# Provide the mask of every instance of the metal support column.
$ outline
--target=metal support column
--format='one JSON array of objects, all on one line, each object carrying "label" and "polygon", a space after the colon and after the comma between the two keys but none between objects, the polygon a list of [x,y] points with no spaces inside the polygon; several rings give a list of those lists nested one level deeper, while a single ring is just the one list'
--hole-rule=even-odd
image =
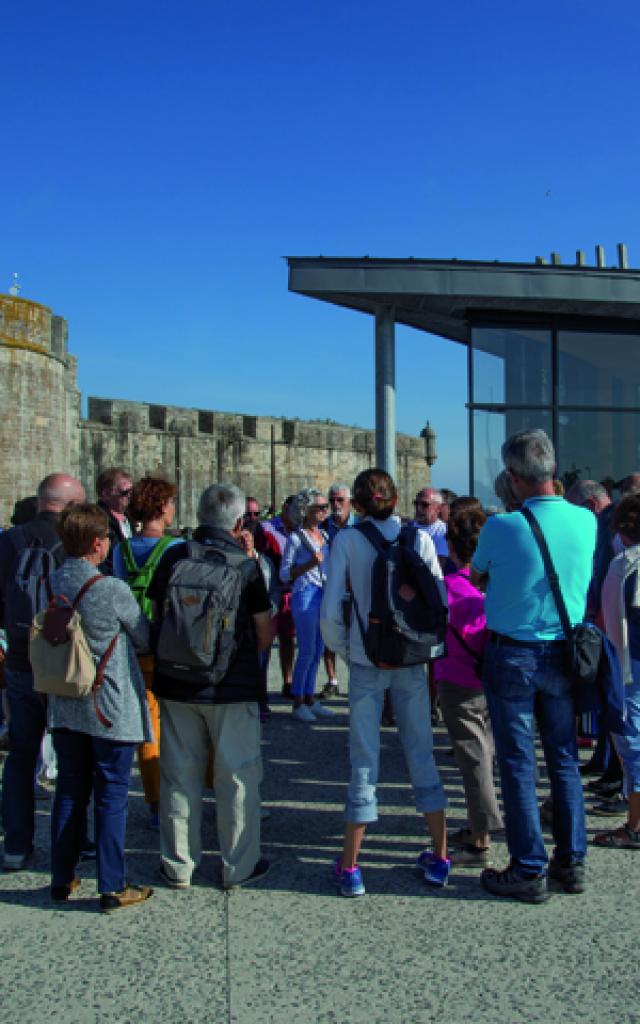
[{"label": "metal support column", "polygon": [[395,383],[395,329],[394,312],[392,307],[384,307],[377,310],[375,324],[375,351],[376,425],[376,460],[377,466],[384,469],[395,479],[396,475],[396,406]]}]

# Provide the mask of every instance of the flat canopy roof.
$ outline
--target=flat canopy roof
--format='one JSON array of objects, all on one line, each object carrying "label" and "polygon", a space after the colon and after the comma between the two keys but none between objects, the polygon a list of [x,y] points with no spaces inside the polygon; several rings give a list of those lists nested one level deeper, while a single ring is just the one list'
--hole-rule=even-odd
[{"label": "flat canopy roof", "polygon": [[299,257],[288,257],[289,291],[373,315],[382,307],[393,307],[396,322],[464,343],[469,343],[471,322],[496,315],[603,318],[620,321],[640,320],[640,270],[578,266],[555,264],[548,265],[457,260]]}]

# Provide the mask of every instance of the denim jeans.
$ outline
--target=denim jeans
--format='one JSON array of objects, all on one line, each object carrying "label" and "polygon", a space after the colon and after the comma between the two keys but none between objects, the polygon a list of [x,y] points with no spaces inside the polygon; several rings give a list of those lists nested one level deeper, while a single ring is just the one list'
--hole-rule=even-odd
[{"label": "denim jeans", "polygon": [[5,851],[10,854],[29,854],[33,848],[35,823],[34,816],[34,781],[40,749],[46,726],[46,705],[44,697],[34,692],[32,672],[5,669],[5,673],[10,720],[9,727],[10,749],[4,768],[2,792],[2,816],[5,833]]},{"label": "denim jeans", "polygon": [[351,663],[349,677],[351,778],[348,790],[345,811],[345,820],[358,825],[377,821],[376,785],[378,780],[380,749],[380,726],[385,689],[390,688],[395,716],[418,811],[427,812],[442,810],[447,806],[447,800],[441,784],[434,758],[428,687],[424,667],[416,666],[388,671]]},{"label": "denim jeans", "polygon": [[323,649],[323,642],[320,630],[320,610],[323,592],[321,588],[312,584],[292,593],[291,608],[294,620],[298,644],[298,652],[293,672],[291,694],[296,697],[313,696],[315,691],[317,673]]},{"label": "denim jeans", "polygon": [[562,669],[562,645],[542,642],[534,647],[500,646],[490,640],[485,653],[484,670],[485,692],[491,719],[501,779],[507,842],[515,872],[524,876],[545,873],[548,860],[541,829],[536,789],[536,762],[534,736],[534,716],[537,721],[551,787],[553,814],[554,855],[562,865],[582,862],[586,854],[586,836],[583,792],[578,767],[575,715],[570,683]]},{"label": "denim jeans", "polygon": [[634,659],[632,665],[634,681],[631,685],[625,686],[625,705],[626,731],[624,736],[615,736],[616,747],[623,763],[624,773],[624,786],[626,794],[640,792],[640,663]]},{"label": "denim jeans", "polygon": [[53,732],[54,747],[58,758],[58,773],[51,825],[52,886],[65,886],[73,879],[86,834],[86,813],[92,789],[94,793],[98,890],[100,894],[120,891],[126,886],[125,842],[129,783],[134,755],[138,744],[107,740],[76,731],[60,729]]}]

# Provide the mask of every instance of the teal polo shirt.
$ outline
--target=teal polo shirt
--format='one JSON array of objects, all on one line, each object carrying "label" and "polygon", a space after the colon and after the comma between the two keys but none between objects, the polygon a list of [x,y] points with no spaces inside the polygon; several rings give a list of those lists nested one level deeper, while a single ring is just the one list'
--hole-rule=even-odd
[{"label": "teal polo shirt", "polygon": [[[525,641],[542,641],[560,639],[564,635],[552,593],[548,584],[541,555],[528,523],[519,512],[491,516],[481,531],[472,566],[478,573],[488,573],[485,609],[488,629]],[[537,519],[547,542],[552,559],[559,577],[560,586],[572,625],[582,621],[585,611],[587,591],[592,575],[597,520],[591,511],[572,505],[560,497],[544,495],[531,498],[525,502]]]}]

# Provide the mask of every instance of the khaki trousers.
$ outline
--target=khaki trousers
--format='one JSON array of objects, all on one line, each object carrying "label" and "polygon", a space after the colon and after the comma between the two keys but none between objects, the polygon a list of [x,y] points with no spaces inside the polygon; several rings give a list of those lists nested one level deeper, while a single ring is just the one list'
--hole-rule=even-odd
[{"label": "khaki trousers", "polygon": [[493,736],[484,692],[478,689],[463,687],[447,681],[440,681],[438,690],[441,710],[453,747],[456,760],[462,777],[470,829],[475,833],[491,832],[502,828],[503,824],[495,789],[493,775]]},{"label": "khaki trousers", "polygon": [[201,830],[203,787],[209,747],[213,746],[218,837],[223,865],[224,884],[241,881],[249,877],[260,857],[260,783],[262,779],[259,708],[255,702],[218,705],[191,704],[160,699],[162,744],[160,754],[161,785],[160,792],[160,839],[161,861],[167,874],[176,881],[188,882],[201,859]]}]

